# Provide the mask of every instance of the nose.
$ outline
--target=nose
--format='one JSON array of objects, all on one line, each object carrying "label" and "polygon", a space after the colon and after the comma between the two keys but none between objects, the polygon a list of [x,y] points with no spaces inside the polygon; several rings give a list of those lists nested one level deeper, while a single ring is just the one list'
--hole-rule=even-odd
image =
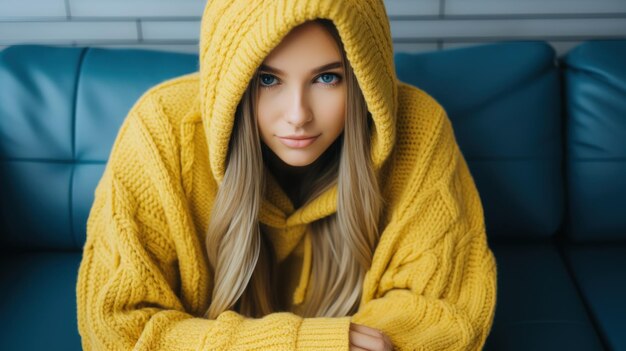
[{"label": "nose", "polygon": [[291,95],[291,102],[288,109],[287,114],[287,122],[291,125],[297,128],[301,127],[313,119],[312,113],[310,109],[308,98],[306,92],[302,89],[295,89]]}]

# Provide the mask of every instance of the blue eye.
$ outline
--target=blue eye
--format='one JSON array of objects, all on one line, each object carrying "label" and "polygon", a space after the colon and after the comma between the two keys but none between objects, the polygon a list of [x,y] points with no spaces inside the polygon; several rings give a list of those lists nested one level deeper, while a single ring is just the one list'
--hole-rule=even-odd
[{"label": "blue eye", "polygon": [[[322,84],[328,87],[334,87],[340,82],[342,77],[338,74],[334,73],[323,73],[316,78],[316,82],[319,78],[322,80]],[[270,84],[274,80],[278,78],[270,74],[260,74],[259,77],[260,86],[263,88],[269,89],[273,87],[278,84]],[[333,78],[336,78],[334,82],[333,83]]]},{"label": "blue eye", "polygon": [[263,79],[269,77],[270,83],[272,79],[275,79],[275,77],[271,75],[267,74],[261,74],[260,76],[260,80],[261,82],[263,87],[268,87],[268,85],[263,85],[264,84],[269,84],[266,79]]},{"label": "blue eye", "polygon": [[[328,73],[326,73],[321,75],[318,77],[323,79],[324,83],[332,86],[336,85],[339,81],[340,80],[340,76],[336,74]],[[333,77],[337,78],[337,81],[333,83],[326,81],[322,78],[326,78],[330,77],[331,82]]]}]

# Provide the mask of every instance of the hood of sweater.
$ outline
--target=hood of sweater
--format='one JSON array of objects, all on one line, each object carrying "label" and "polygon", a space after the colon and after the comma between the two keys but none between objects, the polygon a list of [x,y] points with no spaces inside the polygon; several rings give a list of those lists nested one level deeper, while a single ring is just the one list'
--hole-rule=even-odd
[{"label": "hood of sweater", "polygon": [[[394,147],[396,135],[396,120],[398,93],[398,84],[395,71],[390,26],[383,0],[208,0],[202,15],[199,50],[199,107],[207,142],[210,167],[213,177],[219,186],[224,176],[229,144],[237,106],[256,70],[270,53],[294,27],[316,18],[331,19],[337,29],[343,44],[347,58],[352,67],[374,122],[370,138],[371,157],[374,170],[377,175]],[[307,224],[337,211],[337,184],[312,201],[296,210],[290,200],[271,176],[267,185],[267,192],[259,211],[259,221],[266,225],[279,262],[294,250],[304,234]],[[306,278],[310,266],[311,240],[304,240],[302,276],[294,299],[301,302],[306,284]]]},{"label": "hood of sweater", "polygon": [[271,0],[208,0],[202,16],[199,48],[200,106],[209,149],[209,160],[214,179],[219,185],[224,177],[229,141],[233,127],[236,108],[257,67],[293,28],[307,21],[322,18],[331,19],[337,28],[345,48],[347,58],[352,66],[375,124],[371,137],[371,152],[374,169],[378,171],[392,150],[395,139],[395,117],[397,109],[397,89],[390,27],[383,0]]}]

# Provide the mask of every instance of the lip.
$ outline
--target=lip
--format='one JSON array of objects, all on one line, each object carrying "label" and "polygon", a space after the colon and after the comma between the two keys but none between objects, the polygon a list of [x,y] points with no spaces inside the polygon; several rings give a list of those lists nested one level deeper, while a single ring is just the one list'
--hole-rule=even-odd
[{"label": "lip", "polygon": [[311,137],[296,136],[282,137],[278,137],[279,140],[285,145],[291,148],[303,148],[308,146],[312,144],[319,136],[319,135]]},{"label": "lip", "polygon": [[278,138],[289,139],[301,140],[306,139],[311,139],[316,137],[320,135],[314,136],[316,135],[311,136],[303,135],[287,135],[289,136],[280,137]]}]

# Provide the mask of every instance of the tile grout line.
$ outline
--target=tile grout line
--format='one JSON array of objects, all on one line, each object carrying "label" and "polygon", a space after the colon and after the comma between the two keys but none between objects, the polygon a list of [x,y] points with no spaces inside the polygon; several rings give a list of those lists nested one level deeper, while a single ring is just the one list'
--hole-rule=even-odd
[{"label": "tile grout line", "polygon": [[143,42],[143,35],[142,30],[141,19],[137,18],[136,20],[136,24],[138,37],[138,42],[141,43]]},{"label": "tile grout line", "polygon": [[439,0],[439,19],[445,19],[445,0]]},{"label": "tile grout line", "polygon": [[66,15],[66,20],[68,20],[68,21],[72,19],[70,4],[69,1],[71,0],[64,0]]}]

